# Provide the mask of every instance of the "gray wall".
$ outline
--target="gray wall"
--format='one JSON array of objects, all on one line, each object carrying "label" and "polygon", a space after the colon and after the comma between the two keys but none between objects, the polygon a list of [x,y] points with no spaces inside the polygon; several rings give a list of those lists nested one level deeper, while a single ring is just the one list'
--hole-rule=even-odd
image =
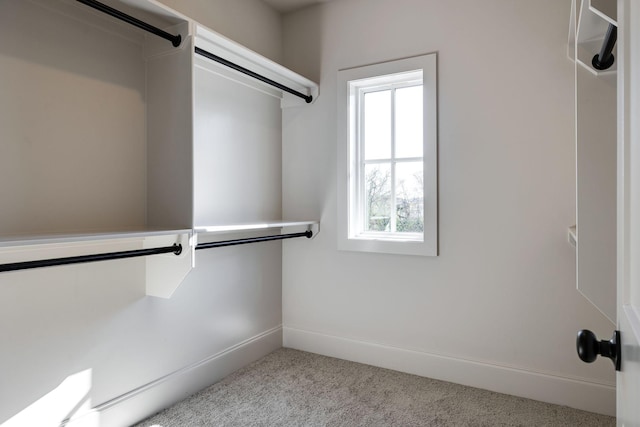
[{"label": "gray wall", "polygon": [[[285,66],[320,83],[320,96],[315,104],[304,110],[285,111],[283,121],[283,206],[285,217],[321,218],[322,231],[312,243],[289,242],[284,245],[283,298],[284,345],[504,392],[607,413],[615,412],[615,377],[609,360],[601,360],[589,366],[579,361],[575,349],[576,330],[588,328],[608,337],[614,326],[576,290],[575,249],[567,243],[567,228],[575,223],[574,63],[567,58],[570,1],[461,0],[348,0],[331,2],[284,16]],[[439,96],[439,258],[341,252],[337,250],[337,225],[336,202],[336,78],[340,69],[429,53],[438,52]]]},{"label": "gray wall", "polygon": [[260,0],[160,0],[160,2],[196,20],[200,23],[276,62],[282,62],[282,29],[281,16],[275,11]]}]

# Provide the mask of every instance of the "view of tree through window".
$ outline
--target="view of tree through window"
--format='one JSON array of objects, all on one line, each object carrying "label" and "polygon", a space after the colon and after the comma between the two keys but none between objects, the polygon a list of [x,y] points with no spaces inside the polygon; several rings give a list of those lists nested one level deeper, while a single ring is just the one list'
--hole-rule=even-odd
[{"label": "view of tree through window", "polygon": [[364,203],[365,231],[401,233],[421,233],[424,229],[423,139],[423,88],[421,84],[405,85],[390,85],[364,92],[361,104],[362,112],[362,151]]}]

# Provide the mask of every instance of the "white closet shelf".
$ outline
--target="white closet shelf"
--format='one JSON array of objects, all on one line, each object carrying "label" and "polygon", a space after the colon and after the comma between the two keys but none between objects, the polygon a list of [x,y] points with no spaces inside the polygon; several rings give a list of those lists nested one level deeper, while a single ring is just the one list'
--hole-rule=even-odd
[{"label": "white closet shelf", "polygon": [[[202,249],[209,249],[263,242],[305,237],[308,238],[313,238],[318,234],[320,226],[319,221],[265,221],[265,222],[228,225],[202,226],[195,229],[191,241],[194,263],[191,267],[195,267],[195,251]],[[271,229],[280,229],[280,233],[265,231]],[[225,236],[233,235],[233,238],[223,237]]]},{"label": "white closet shelf", "polygon": [[165,298],[169,298],[188,274],[193,263],[193,250],[188,250],[193,239],[191,228],[177,230],[141,230],[122,232],[82,234],[58,234],[5,237],[0,238],[0,274],[10,274],[34,268],[51,267],[92,263],[101,261],[136,258],[139,267],[143,268],[143,277],[147,295]]},{"label": "white closet shelf", "polygon": [[[578,65],[598,76],[615,75],[617,68],[617,61],[610,67],[605,70],[596,69],[592,64],[593,57],[599,54],[605,40],[605,36],[610,25],[617,26],[615,5],[610,1],[604,0],[575,0],[572,4],[568,53],[571,59],[576,61]],[[612,52],[616,57],[615,46]]]},{"label": "white closet shelf", "polygon": [[[319,221],[264,221],[264,222],[224,225],[205,226],[194,229],[165,229],[73,234],[24,235],[0,237],[0,273],[6,273],[33,268],[85,263],[135,257],[128,255],[136,251],[139,260],[144,260],[145,271],[146,295],[169,298],[195,265],[195,250],[295,237],[314,237],[319,231]],[[216,242],[214,237],[229,233],[243,233],[271,229],[287,230],[287,233],[266,236],[262,233],[246,238]],[[198,245],[199,236],[208,241]]]},{"label": "white closet shelf", "polygon": [[172,230],[165,229],[161,230],[138,230],[107,232],[66,234],[58,233],[9,236],[0,236],[0,248],[5,247],[70,243],[112,240],[134,239],[138,240],[153,237],[176,235],[191,234],[193,230],[187,229],[180,229]]},{"label": "white closet shelf", "polygon": [[198,226],[193,230],[197,234],[208,234],[225,233],[249,231],[256,230],[280,228],[300,228],[304,227],[314,232],[314,236],[319,230],[319,221],[265,221],[267,222],[250,223],[227,225]]},{"label": "white closet shelf", "polygon": [[139,240],[155,237],[182,235],[196,235],[217,234],[272,229],[289,229],[296,228],[310,230],[317,234],[319,230],[319,221],[267,221],[263,222],[223,225],[199,226],[193,229],[172,229],[138,230],[107,232],[63,234],[59,233],[7,236],[0,236],[0,248],[5,248],[22,246],[94,242],[113,240],[124,240],[128,239]]},{"label": "white closet shelf", "polygon": [[[267,58],[195,22],[195,46],[223,59],[272,81],[307,96],[313,97],[310,103],[315,102],[319,93],[319,88],[318,84]],[[282,107],[298,106],[305,103],[305,101],[283,90],[278,90],[279,95],[282,99],[281,103]],[[264,80],[258,84],[268,87]],[[272,86],[268,86],[270,90],[274,90]],[[235,74],[240,71],[230,71]]]},{"label": "white closet shelf", "polygon": [[[1,145],[10,153],[22,153],[29,148],[29,156],[0,156],[0,166],[14,179],[3,187],[3,206],[8,207],[0,218],[0,274],[43,268],[111,260],[138,258],[139,262],[128,264],[139,274],[143,268],[147,295],[169,298],[194,266],[195,250],[272,240],[315,236],[319,231],[319,221],[260,221],[279,209],[276,196],[270,207],[260,199],[247,208],[226,196],[236,193],[228,189],[211,188],[210,182],[234,181],[233,177],[208,176],[206,171],[217,170],[206,160],[211,132],[197,117],[209,115],[198,103],[205,89],[231,95],[223,99],[239,111],[247,110],[262,121],[247,133],[241,120],[234,122],[223,140],[255,141],[251,166],[253,188],[278,196],[281,189],[281,107],[301,106],[316,100],[319,91],[318,84],[201,25],[155,0],[35,0],[28,2],[12,0],[0,3],[0,13],[10,11],[18,17],[2,30],[18,43],[19,61],[5,61],[0,64],[6,75],[19,76],[6,97],[23,100],[7,119],[17,125],[0,129]],[[57,102],[38,111],[29,124],[21,119],[34,114],[29,104],[40,105],[42,90],[22,90],[33,77],[43,82],[46,95]],[[222,144],[216,152],[225,164],[235,161],[248,163],[245,153]],[[218,219],[239,217],[252,223],[228,225]],[[57,55],[43,67],[32,58],[45,57],[53,50]],[[209,200],[226,200],[225,212]],[[77,115],[92,118],[78,126]],[[231,106],[214,104],[227,114]],[[83,103],[78,103],[76,93],[82,93]],[[222,224],[201,227],[194,224]]]},{"label": "white closet shelf", "polygon": [[589,9],[594,13],[602,18],[608,22],[613,24],[617,26],[617,4],[615,0],[589,0]]}]

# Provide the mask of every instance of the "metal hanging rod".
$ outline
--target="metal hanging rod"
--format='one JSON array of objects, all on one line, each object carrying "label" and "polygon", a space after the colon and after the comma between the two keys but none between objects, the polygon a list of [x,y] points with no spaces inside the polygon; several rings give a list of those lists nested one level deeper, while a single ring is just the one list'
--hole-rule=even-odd
[{"label": "metal hanging rod", "polygon": [[279,89],[304,99],[307,103],[311,103],[313,99],[313,96],[304,94],[281,84],[277,82],[243,67],[218,56],[198,47],[195,47],[195,53],[217,62],[228,67],[245,74]]},{"label": "metal hanging rod", "polygon": [[[47,267],[103,261],[138,257],[170,253],[177,255],[181,254],[183,249],[181,244],[173,244],[172,246],[106,253],[40,260],[29,261],[13,263],[0,264],[0,272],[6,272],[23,270]],[[314,235],[312,231],[308,230],[304,232],[240,239],[198,244],[195,249],[197,250],[254,243],[268,241],[281,240],[302,237],[310,238]]]},{"label": "metal hanging rod", "polygon": [[73,264],[112,260],[145,256],[169,253],[173,253],[176,255],[180,255],[182,251],[182,244],[174,244],[174,245],[166,247],[144,249],[98,254],[51,259],[40,260],[5,264],[0,265],[0,272],[5,272],[55,266]]},{"label": "metal hanging rod", "polygon": [[617,28],[614,24],[609,24],[608,28],[603,44],[601,48],[600,53],[595,55],[592,60],[592,65],[595,69],[600,70],[606,70],[611,67],[614,63],[615,59],[612,53],[614,47],[617,40]]},{"label": "metal hanging rod", "polygon": [[201,243],[196,246],[196,250],[215,248],[245,244],[277,240],[281,240],[293,238],[304,237],[311,238],[313,235],[313,231],[308,230],[304,232],[286,234],[266,236],[242,239],[231,240],[206,243]]},{"label": "metal hanging rod", "polygon": [[77,0],[77,1],[116,18],[149,32],[170,41],[174,47],[178,47],[181,43],[182,39],[181,35],[173,35],[167,32],[129,15],[95,0]]}]

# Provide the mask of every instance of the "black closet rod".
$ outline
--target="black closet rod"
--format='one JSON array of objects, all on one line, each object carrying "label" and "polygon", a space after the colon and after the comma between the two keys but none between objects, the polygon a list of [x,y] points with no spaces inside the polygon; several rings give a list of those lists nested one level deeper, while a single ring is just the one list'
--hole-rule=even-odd
[{"label": "black closet rod", "polygon": [[230,246],[253,243],[268,241],[289,239],[292,238],[304,237],[311,238],[313,235],[313,231],[308,230],[304,232],[286,234],[266,236],[242,239],[230,240],[198,244],[195,249],[197,250],[214,248]]},{"label": "black closet rod", "polygon": [[178,244],[166,247],[144,249],[98,254],[88,255],[51,259],[39,260],[4,264],[0,265],[0,272],[5,272],[55,266],[73,264],[112,260],[145,256],[169,253],[173,253],[176,255],[180,255],[182,251],[182,245]]},{"label": "black closet rod", "polygon": [[311,103],[313,99],[312,95],[307,95],[283,85],[277,82],[243,67],[218,56],[198,47],[195,47],[195,53],[217,62],[235,70],[248,75],[256,79],[299,97],[304,99],[307,103]]},{"label": "black closet rod", "polygon": [[605,39],[601,48],[600,53],[595,55],[592,60],[592,64],[595,69],[600,70],[605,70],[611,67],[615,60],[614,56],[612,53],[614,47],[617,40],[617,28],[614,24],[609,24]]},{"label": "black closet rod", "polygon": [[[182,244],[173,244],[172,246],[107,253],[87,255],[50,259],[12,263],[0,264],[0,272],[6,272],[31,269],[64,265],[95,262],[138,257],[169,253],[173,253],[179,256],[182,252]],[[198,244],[195,249],[197,250],[253,243],[302,237],[312,238],[313,232],[309,230],[304,232],[231,240]]]},{"label": "black closet rod", "polygon": [[173,35],[147,23],[118,10],[99,2],[95,0],[77,0],[77,1],[116,18],[170,41],[174,47],[178,47],[181,43],[181,35]]}]

